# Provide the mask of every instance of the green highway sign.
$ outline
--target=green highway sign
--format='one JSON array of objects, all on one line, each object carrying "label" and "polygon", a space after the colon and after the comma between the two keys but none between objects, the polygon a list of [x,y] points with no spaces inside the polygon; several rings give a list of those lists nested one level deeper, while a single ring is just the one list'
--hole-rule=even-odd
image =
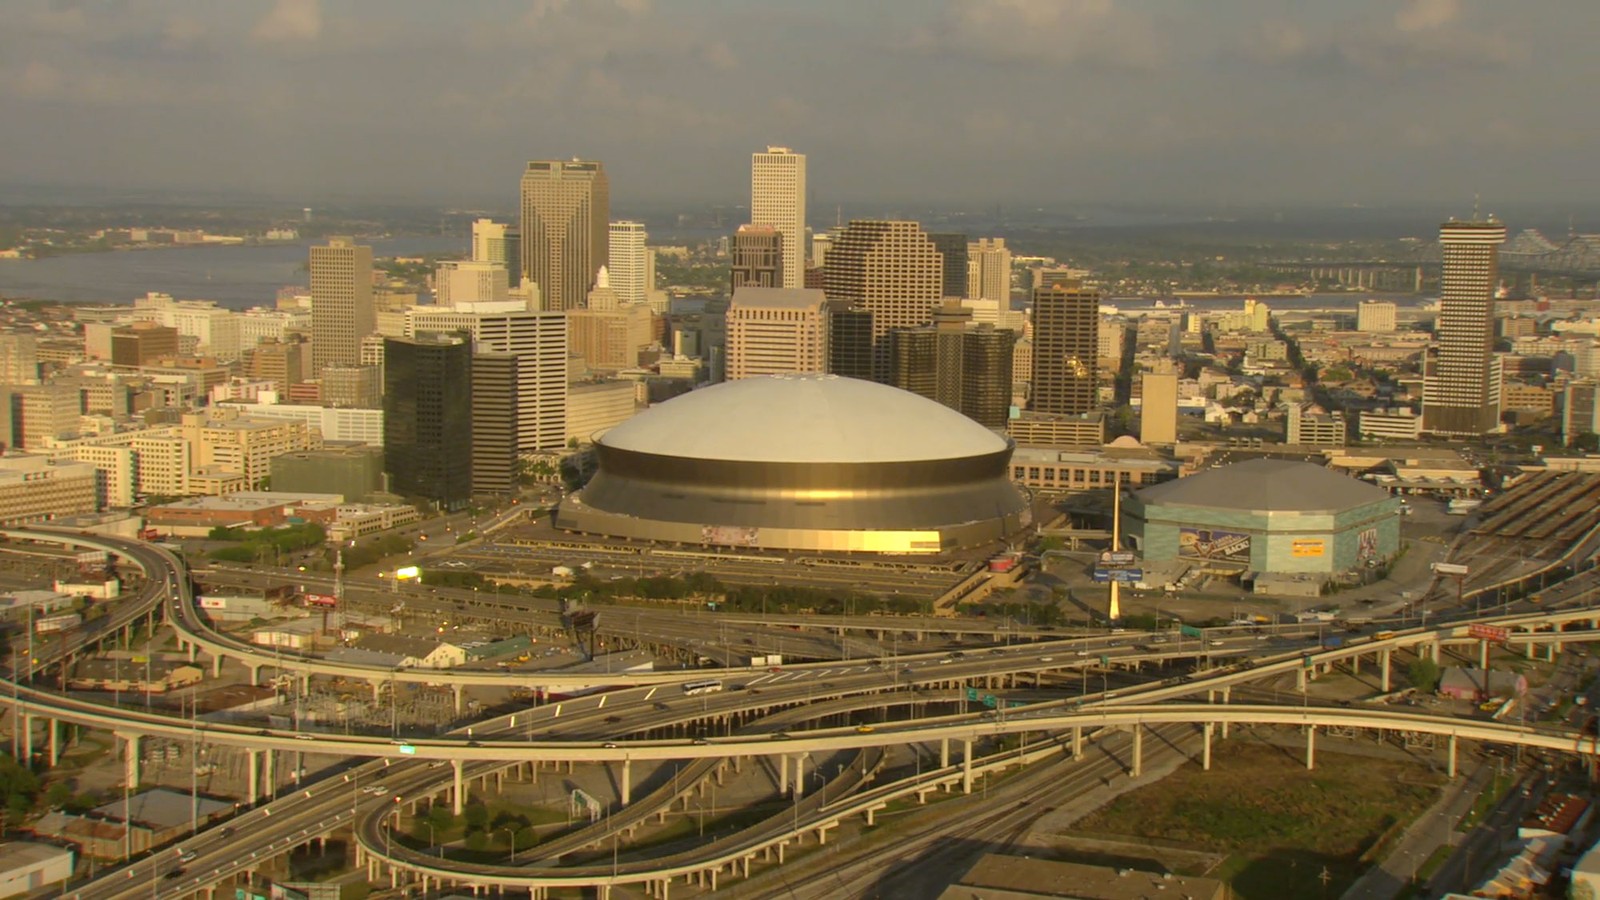
[{"label": "green highway sign", "polygon": [[1187,625],[1180,625],[1180,636],[1199,638],[1204,636],[1199,628]]},{"label": "green highway sign", "polygon": [[408,755],[414,755],[416,752],[416,748],[414,745],[406,744],[399,745],[399,752]]}]

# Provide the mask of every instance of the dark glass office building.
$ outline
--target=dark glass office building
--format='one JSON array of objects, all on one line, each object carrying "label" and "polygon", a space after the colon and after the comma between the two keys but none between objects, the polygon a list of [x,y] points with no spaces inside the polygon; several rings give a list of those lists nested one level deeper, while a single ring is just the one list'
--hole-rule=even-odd
[{"label": "dark glass office building", "polygon": [[402,496],[428,499],[449,510],[464,506],[471,497],[472,423],[472,347],[466,336],[424,334],[412,339],[385,339],[384,399],[385,469],[390,477],[390,490]]}]

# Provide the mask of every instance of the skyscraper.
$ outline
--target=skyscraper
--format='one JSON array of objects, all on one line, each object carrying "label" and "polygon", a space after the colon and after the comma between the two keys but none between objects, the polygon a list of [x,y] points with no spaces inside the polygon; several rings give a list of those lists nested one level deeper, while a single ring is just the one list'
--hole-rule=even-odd
[{"label": "skyscraper", "polygon": [[782,288],[803,288],[805,264],[806,200],[806,157],[787,148],[768,146],[766,153],[753,153],[752,162],[751,224],[774,227],[782,235]]},{"label": "skyscraper", "polygon": [[828,373],[844,377],[871,380],[873,375],[873,315],[869,310],[852,308],[847,301],[828,300],[828,324],[829,334]]},{"label": "skyscraper", "polygon": [[356,245],[350,237],[331,237],[327,246],[310,247],[309,269],[311,300],[312,369],[314,375],[329,365],[356,365],[360,363],[360,341],[375,330],[375,311],[372,288],[372,251],[370,247]]},{"label": "skyscraper", "polygon": [[542,297],[542,309],[557,311],[581,307],[600,267],[609,259],[609,184],[601,162],[574,160],[570,161],[530,161],[521,179],[521,262],[524,277],[537,283]]},{"label": "skyscraper", "polygon": [[472,387],[471,343],[461,335],[431,335],[385,340],[384,452],[386,470],[390,475],[390,487],[395,493],[432,500],[447,508],[458,508],[470,500],[472,447],[471,403]]},{"label": "skyscraper", "polygon": [[736,288],[726,316],[726,379],[731,380],[762,375],[790,373],[821,373],[826,371],[828,356],[828,326],[827,301],[821,290],[745,286]]},{"label": "skyscraper", "polygon": [[1439,434],[1480,435],[1496,430],[1499,420],[1501,374],[1499,361],[1493,351],[1493,310],[1498,248],[1507,235],[1503,223],[1493,221],[1447,222],[1441,226],[1442,269],[1439,313],[1436,326],[1437,348],[1428,362],[1423,391],[1423,431]]},{"label": "skyscraper", "polygon": [[935,312],[933,325],[893,331],[888,336],[892,371],[891,382],[897,387],[939,402],[991,428],[1004,428],[1008,418],[1013,378],[1012,351],[1017,335],[1011,330],[973,324],[970,310],[954,298]]},{"label": "skyscraper", "polygon": [[564,313],[511,308],[511,304],[482,304],[474,308],[441,309],[419,308],[407,312],[406,332],[412,335],[440,332],[464,331],[471,336],[475,354],[506,353],[518,356],[515,428],[518,453],[561,449],[565,441],[568,354],[567,325]]},{"label": "skyscraper", "polygon": [[1033,365],[1030,409],[1040,412],[1073,415],[1089,412],[1097,407],[1097,375],[1098,313],[1100,294],[1075,284],[1059,283],[1047,288],[1035,289],[1033,303]]},{"label": "skyscraper", "polygon": [[968,240],[966,235],[961,233],[929,233],[929,237],[943,257],[943,281],[942,296],[947,298],[952,297],[966,298],[968,294]]},{"label": "skyscraper", "polygon": [[916,221],[855,220],[835,234],[825,267],[825,291],[829,300],[843,301],[872,313],[873,379],[887,383],[890,375],[887,335],[893,329],[917,327],[931,322],[934,310],[940,305],[944,278],[942,256]]},{"label": "skyscraper", "polygon": [[514,226],[484,218],[475,220],[472,227],[472,246],[471,261],[483,263],[501,263],[508,273],[508,288],[516,288],[522,279],[520,229]]},{"label": "skyscraper", "polygon": [[646,303],[648,290],[655,286],[647,281],[650,268],[647,261],[649,251],[646,245],[647,232],[643,223],[631,221],[610,222],[609,233],[608,271],[610,286],[623,304]]},{"label": "skyscraper", "polygon": [[731,288],[735,293],[741,286],[779,288],[784,286],[783,251],[783,237],[778,230],[769,226],[742,225],[734,235],[731,244]]},{"label": "skyscraper", "polygon": [[517,480],[519,387],[522,358],[515,354],[488,352],[473,354],[471,375],[471,492],[476,495],[506,495],[515,491]]},{"label": "skyscraper", "polygon": [[968,275],[966,297],[1000,302],[1001,310],[1009,309],[1011,284],[1011,254],[1002,238],[984,238],[967,245]]}]

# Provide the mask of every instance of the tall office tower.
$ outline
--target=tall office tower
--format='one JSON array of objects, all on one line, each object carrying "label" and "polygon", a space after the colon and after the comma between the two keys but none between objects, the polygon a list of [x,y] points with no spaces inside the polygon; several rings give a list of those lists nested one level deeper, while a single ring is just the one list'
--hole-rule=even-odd
[{"label": "tall office tower", "polygon": [[1011,278],[1012,258],[1003,238],[983,238],[968,245],[968,267],[967,298],[999,301],[1003,309],[1009,309],[1011,293]]},{"label": "tall office tower", "polygon": [[967,235],[960,233],[930,233],[928,237],[943,256],[943,281],[942,296],[965,298],[969,296],[968,290],[969,244]]},{"label": "tall office tower", "polygon": [[447,310],[417,309],[408,313],[406,331],[409,336],[437,332],[463,331],[472,337],[475,353],[510,353],[523,358],[518,369],[519,382],[517,397],[519,405],[516,418],[519,452],[554,450],[564,447],[566,411],[568,350],[566,313],[512,308],[512,304],[481,305],[471,312],[460,308]]},{"label": "tall office tower", "polygon": [[855,308],[872,312],[873,379],[887,383],[889,376],[887,333],[898,328],[913,328],[930,323],[935,309],[940,305],[943,286],[943,261],[936,247],[915,221],[855,220],[837,232],[825,266],[825,291],[829,300],[845,301]]},{"label": "tall office tower", "polygon": [[12,333],[0,334],[0,384],[31,384],[39,382],[39,367],[37,345],[37,340],[33,335]]},{"label": "tall office tower", "polygon": [[843,377],[871,380],[873,369],[873,315],[869,310],[852,308],[847,301],[829,300],[829,343],[828,372]]},{"label": "tall office tower", "polygon": [[784,288],[783,237],[778,230],[769,226],[741,225],[731,241],[731,290],[735,293],[742,287]]},{"label": "tall office tower", "polygon": [[1033,372],[1030,409],[1039,412],[1073,415],[1089,412],[1097,408],[1097,375],[1096,362],[1100,293],[1069,283],[1060,283],[1051,287],[1035,289],[1033,301]]},{"label": "tall office tower", "polygon": [[765,153],[753,153],[752,163],[751,224],[776,228],[782,236],[782,288],[802,288],[805,268],[804,244],[806,229],[806,157],[783,147],[769,147]]},{"label": "tall office tower", "polygon": [[1142,374],[1141,381],[1140,439],[1145,445],[1171,445],[1177,442],[1177,421],[1178,375],[1171,371],[1159,372],[1153,371]]},{"label": "tall office tower", "polygon": [[1004,428],[1008,420],[1013,378],[1012,349],[1017,337],[1015,331],[971,323],[971,311],[956,301],[940,307],[931,326],[893,331],[888,336],[892,374],[891,381],[895,386],[939,402],[991,428]]},{"label": "tall office tower", "polygon": [[763,375],[791,373],[821,373],[826,371],[828,359],[828,323],[827,300],[821,290],[745,286],[736,288],[726,316],[726,380],[732,380]]},{"label": "tall office tower", "polygon": [[508,274],[508,287],[516,288],[521,281],[521,243],[520,230],[517,226],[495,222],[489,219],[478,219],[473,222],[471,261],[476,262],[490,262],[503,264]]},{"label": "tall office tower", "polygon": [[312,368],[316,374],[329,365],[355,365],[360,363],[360,341],[375,330],[375,311],[372,288],[372,251],[370,247],[356,245],[350,237],[332,237],[327,246],[315,246],[310,249]]},{"label": "tall office tower", "polygon": [[1498,248],[1507,235],[1503,223],[1494,221],[1446,222],[1441,227],[1442,269],[1439,313],[1436,326],[1436,350],[1429,360],[1424,380],[1423,407],[1423,431],[1452,435],[1479,435],[1495,431],[1499,423],[1501,373],[1499,359],[1493,352],[1493,310]]},{"label": "tall office tower", "polygon": [[507,301],[509,294],[508,272],[503,263],[491,261],[459,260],[440,261],[435,274],[435,305],[447,307],[465,303],[498,302]]},{"label": "tall office tower", "polygon": [[381,408],[383,384],[381,367],[372,365],[357,365],[353,366],[328,366],[321,372],[320,404],[324,406],[338,408]]},{"label": "tall office tower", "polygon": [[79,429],[83,395],[76,387],[64,384],[34,384],[30,385],[0,385],[0,402],[6,406],[0,413],[0,418],[9,422],[9,428],[0,433],[0,443],[9,448],[38,449],[45,447],[48,441],[75,433]]},{"label": "tall office tower", "polygon": [[601,162],[574,160],[570,161],[530,161],[521,179],[521,262],[524,278],[539,285],[542,309],[559,311],[581,307],[600,267],[609,259],[609,184]]},{"label": "tall office tower", "polygon": [[631,221],[610,222],[609,236],[608,269],[611,287],[617,294],[622,303],[644,303],[648,298],[648,290],[654,285],[648,280],[653,268],[649,263],[650,253],[646,245],[647,232],[643,223]]},{"label": "tall office tower", "polygon": [[384,430],[385,470],[390,474],[390,489],[399,495],[429,499],[450,510],[467,504],[471,494],[471,440],[472,350],[470,342],[462,336],[429,334],[411,338],[385,339]]},{"label": "tall office tower", "polygon": [[488,352],[473,355],[471,377],[471,482],[473,495],[509,495],[516,489],[517,483],[519,389],[521,380],[519,370],[523,358],[515,354]]},{"label": "tall office tower", "polygon": [[1397,307],[1394,302],[1369,299],[1362,302],[1358,307],[1357,330],[1361,332],[1394,332],[1397,326]]}]

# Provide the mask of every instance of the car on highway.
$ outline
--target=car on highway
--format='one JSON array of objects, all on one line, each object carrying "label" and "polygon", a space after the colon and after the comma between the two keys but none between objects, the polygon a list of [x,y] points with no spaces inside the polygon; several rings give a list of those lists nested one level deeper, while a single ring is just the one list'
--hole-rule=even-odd
[{"label": "car on highway", "polygon": [[703,738],[694,738],[691,743],[696,746],[703,746],[708,745],[708,741]]},{"label": "car on highway", "polygon": [[178,858],[180,863],[187,864],[197,858],[197,853],[193,851],[185,852],[180,848],[178,852],[180,854]]},{"label": "car on highway", "polygon": [[780,673],[783,669],[779,666],[773,666],[766,669],[770,673]]},{"label": "car on highway", "polygon": [[609,741],[602,744],[602,748],[607,749],[614,749],[618,748],[618,744]]},{"label": "car on highway", "polygon": [[771,739],[785,741],[793,739],[787,732],[776,732],[771,735]]},{"label": "car on highway", "polygon": [[[1053,661],[1053,656],[1043,656],[1039,658],[1039,662],[1049,662]],[[1087,655],[1087,651],[1080,651],[1080,655]]]},{"label": "car on highway", "polygon": [[875,732],[875,728],[870,725],[863,724],[857,726],[855,730],[858,733],[866,734]]}]

